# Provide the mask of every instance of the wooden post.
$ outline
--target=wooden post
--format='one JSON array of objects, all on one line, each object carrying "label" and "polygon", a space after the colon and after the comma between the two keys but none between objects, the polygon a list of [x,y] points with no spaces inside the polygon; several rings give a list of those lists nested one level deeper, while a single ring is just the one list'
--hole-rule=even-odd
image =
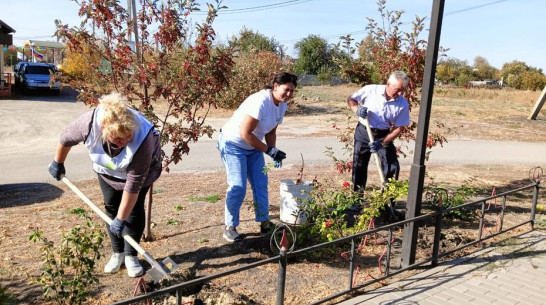
[{"label": "wooden post", "polygon": [[546,86],[545,86],[533,109],[532,114],[527,118],[530,120],[535,120],[537,116],[540,111],[546,100]]}]

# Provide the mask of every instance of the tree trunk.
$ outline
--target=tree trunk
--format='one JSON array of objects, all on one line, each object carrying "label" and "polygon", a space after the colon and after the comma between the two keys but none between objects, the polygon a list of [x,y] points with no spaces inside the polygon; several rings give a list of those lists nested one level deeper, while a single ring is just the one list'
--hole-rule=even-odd
[{"label": "tree trunk", "polygon": [[148,194],[148,201],[145,207],[145,225],[143,235],[143,240],[146,241],[150,241],[152,240],[151,229],[151,214],[153,199],[153,184],[149,187]]}]

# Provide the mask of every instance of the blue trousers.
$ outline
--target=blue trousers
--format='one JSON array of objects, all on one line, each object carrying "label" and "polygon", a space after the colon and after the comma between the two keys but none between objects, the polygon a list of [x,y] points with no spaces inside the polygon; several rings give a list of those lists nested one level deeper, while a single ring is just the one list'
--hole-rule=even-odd
[{"label": "blue trousers", "polygon": [[258,150],[246,150],[224,140],[220,132],[217,147],[226,170],[228,189],[227,187],[225,206],[225,225],[236,227],[240,224],[240,209],[246,194],[247,180],[249,181],[252,189],[255,212],[255,220],[258,222],[269,220],[268,183],[267,173],[264,173],[265,162],[264,157],[262,152]]}]

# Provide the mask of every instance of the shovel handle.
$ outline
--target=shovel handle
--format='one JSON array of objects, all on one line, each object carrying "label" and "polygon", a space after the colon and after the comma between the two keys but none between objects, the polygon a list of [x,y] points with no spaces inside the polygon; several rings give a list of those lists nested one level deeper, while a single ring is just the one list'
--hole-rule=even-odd
[{"label": "shovel handle", "polygon": [[[73,191],[101,218],[109,225],[111,224],[112,220],[99,208],[87,197],[66,177],[64,175],[61,180]],[[154,263],[159,264],[130,236],[124,233],[123,237],[134,249],[153,265]],[[150,257],[153,262],[149,261]]]},{"label": "shovel handle", "polygon": [[[374,157],[376,165],[380,179],[382,185],[384,185],[386,181],[385,180],[382,169],[380,160],[378,155],[377,152],[371,152]],[[368,136],[370,143],[374,141],[374,139],[369,122],[368,118],[367,117],[365,118],[359,117],[359,122],[365,126]]]}]

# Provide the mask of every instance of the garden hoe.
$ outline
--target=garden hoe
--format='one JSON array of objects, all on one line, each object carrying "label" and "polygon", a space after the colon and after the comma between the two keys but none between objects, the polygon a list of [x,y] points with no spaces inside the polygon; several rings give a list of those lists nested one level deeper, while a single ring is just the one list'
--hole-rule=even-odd
[{"label": "garden hoe", "polygon": [[[169,273],[175,270],[178,266],[171,258],[167,257],[162,262],[158,262],[136,242],[133,238],[126,234],[123,234],[123,238],[141,255],[150,263],[152,268],[146,272],[151,276],[154,281],[158,282],[162,279]],[[99,208],[89,199],[67,178],[63,176],[62,181],[69,187],[97,214],[109,225],[111,224],[112,220]]]}]

